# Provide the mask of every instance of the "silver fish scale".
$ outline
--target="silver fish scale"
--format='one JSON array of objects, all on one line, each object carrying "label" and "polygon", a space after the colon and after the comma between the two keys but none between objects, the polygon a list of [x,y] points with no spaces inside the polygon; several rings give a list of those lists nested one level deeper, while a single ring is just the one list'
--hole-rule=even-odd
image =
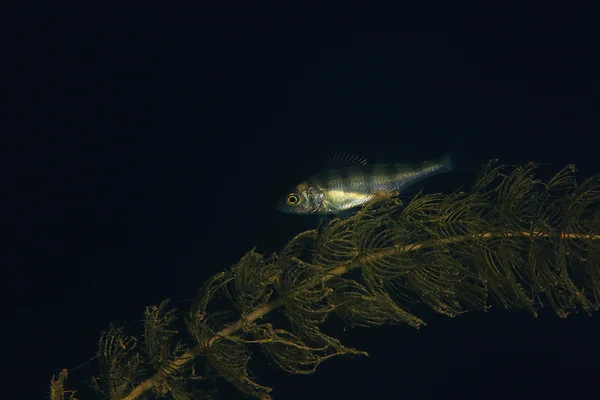
[{"label": "silver fish scale", "polygon": [[[299,184],[280,200],[277,206],[280,211],[299,214],[324,214],[331,213],[341,215],[343,211],[362,206],[380,192],[401,191],[414,183],[440,173],[452,171],[452,160],[448,155],[437,160],[418,164],[392,164],[356,165],[329,171],[313,176],[306,181]],[[296,199],[290,202],[289,198]]]},{"label": "silver fish scale", "polygon": [[444,166],[436,163],[425,163],[423,164],[414,166],[401,164],[374,165],[361,167],[350,167],[342,169],[329,171],[320,175],[316,176],[308,182],[311,186],[313,185],[323,190],[334,190],[368,194],[383,191],[396,191],[408,184],[414,183],[437,173]]}]

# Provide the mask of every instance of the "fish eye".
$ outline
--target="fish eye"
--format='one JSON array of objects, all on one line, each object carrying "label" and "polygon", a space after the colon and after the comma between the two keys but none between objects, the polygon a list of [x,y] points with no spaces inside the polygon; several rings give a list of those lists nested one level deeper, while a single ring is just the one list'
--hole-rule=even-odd
[{"label": "fish eye", "polygon": [[301,199],[299,195],[295,193],[290,193],[286,198],[286,203],[291,206],[299,204],[301,201]]}]

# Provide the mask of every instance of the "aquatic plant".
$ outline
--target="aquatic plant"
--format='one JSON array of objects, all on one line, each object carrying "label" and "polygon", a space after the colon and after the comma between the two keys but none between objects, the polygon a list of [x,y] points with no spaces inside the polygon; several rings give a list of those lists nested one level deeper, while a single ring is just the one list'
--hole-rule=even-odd
[{"label": "aquatic plant", "polygon": [[[143,335],[139,338],[126,335],[123,328],[113,326],[101,335],[97,357],[100,373],[92,380],[101,398],[129,400],[156,397],[179,399],[210,398],[215,392],[205,384],[220,377],[250,397],[270,399],[272,389],[262,385],[248,371],[248,363],[257,351],[262,351],[279,368],[292,374],[311,374],[324,360],[341,355],[365,355],[362,350],[347,347],[322,329],[323,322],[337,316],[348,326],[371,326],[403,323],[419,329],[426,322],[407,310],[415,303],[425,304],[437,312],[452,317],[468,311],[485,311],[493,304],[509,310],[523,310],[535,316],[541,307],[550,306],[562,319],[572,312],[597,310],[600,303],[600,175],[595,175],[577,184],[573,166],[567,166],[546,180],[537,179],[537,164],[508,167],[489,162],[469,190],[447,194],[419,194],[404,205],[397,195],[380,196],[351,218],[331,220],[326,226],[299,234],[276,254],[264,256],[251,249],[235,266],[210,278],[202,287],[184,318],[186,330],[192,342],[187,344],[176,327],[177,315],[166,300],[145,310]],[[51,381],[51,400],[75,398],[76,392],[64,390],[67,370]]]}]

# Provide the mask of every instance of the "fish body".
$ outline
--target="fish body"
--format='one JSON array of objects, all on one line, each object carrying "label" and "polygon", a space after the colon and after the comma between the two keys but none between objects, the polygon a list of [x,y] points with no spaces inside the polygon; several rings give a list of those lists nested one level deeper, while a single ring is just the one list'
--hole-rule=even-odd
[{"label": "fish body", "polygon": [[340,214],[361,207],[380,193],[399,192],[413,184],[434,175],[451,171],[453,167],[450,156],[445,156],[439,159],[418,164],[388,164],[356,165],[330,170],[313,176],[291,189],[277,204],[277,209],[283,212],[297,214]]}]

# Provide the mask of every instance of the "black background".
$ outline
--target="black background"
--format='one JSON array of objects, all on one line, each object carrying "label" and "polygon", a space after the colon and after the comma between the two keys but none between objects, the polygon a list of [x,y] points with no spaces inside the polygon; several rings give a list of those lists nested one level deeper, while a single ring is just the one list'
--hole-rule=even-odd
[{"label": "black background", "polygon": [[[21,398],[44,398],[50,377],[62,368],[72,369],[93,357],[100,332],[115,320],[133,332],[139,332],[144,307],[170,297],[181,310],[205,279],[231,265],[255,245],[263,253],[275,252],[293,235],[312,226],[313,220],[277,213],[274,204],[289,187],[320,169],[331,152],[351,151],[375,161],[420,162],[453,150],[464,172],[427,182],[427,190],[452,190],[468,183],[481,164],[497,156],[503,163],[545,162],[552,171],[574,162],[582,178],[599,170],[598,147],[600,81],[595,10],[570,6],[493,4],[483,6],[428,3],[387,5],[260,5],[250,2],[218,6],[73,4],[60,6],[52,3],[7,10],[3,26],[4,104],[2,112],[3,229],[2,256],[5,368],[13,376],[2,389]],[[341,338],[344,343],[370,352],[370,358],[328,360],[311,376],[290,376],[266,367],[259,382],[275,387],[275,398],[496,398],[570,398],[596,390],[600,326],[595,317],[579,314],[561,320],[548,309],[537,318],[494,308],[487,314],[470,314],[452,319],[421,311],[429,326],[418,331],[405,326],[346,330]],[[80,389],[95,370],[93,362],[73,371],[70,384]],[[243,398],[222,382],[222,398]]]}]

